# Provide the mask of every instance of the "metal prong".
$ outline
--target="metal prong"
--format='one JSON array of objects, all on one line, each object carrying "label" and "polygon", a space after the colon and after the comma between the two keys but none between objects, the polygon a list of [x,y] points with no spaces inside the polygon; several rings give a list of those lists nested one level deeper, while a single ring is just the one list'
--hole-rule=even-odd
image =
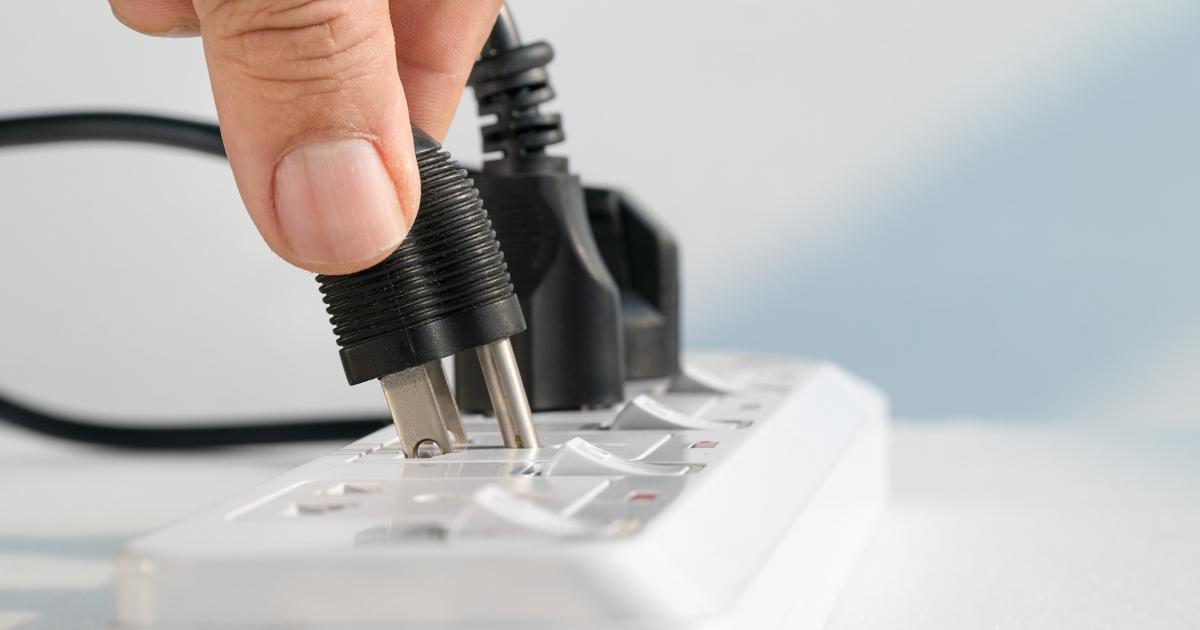
[{"label": "metal prong", "polygon": [[451,390],[441,361],[433,361],[423,366],[427,373],[436,398],[445,426],[455,443],[461,446],[466,446],[468,439],[460,415],[458,407]]},{"label": "metal prong", "polygon": [[482,372],[502,435],[505,446],[511,448],[538,448],[540,444],[513,350],[508,338],[475,348],[482,366]]},{"label": "metal prong", "polygon": [[430,456],[451,451],[453,446],[451,431],[461,443],[466,441],[458,411],[453,402],[440,361],[434,361],[427,364],[383,376],[379,379],[399,437],[400,446],[406,457]]}]

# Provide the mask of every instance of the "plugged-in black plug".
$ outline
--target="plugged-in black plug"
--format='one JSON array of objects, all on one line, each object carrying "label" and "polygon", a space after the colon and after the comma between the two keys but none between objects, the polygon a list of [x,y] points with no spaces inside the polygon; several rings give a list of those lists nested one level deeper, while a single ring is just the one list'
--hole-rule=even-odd
[{"label": "plugged-in black plug", "polygon": [[[489,208],[529,328],[512,340],[533,410],[575,409],[608,406],[623,400],[623,332],[620,292],[599,250],[588,219],[584,190],[578,177],[569,172],[566,158],[546,155],[545,148],[564,140],[559,114],[540,112],[539,106],[554,97],[545,68],[554,54],[547,43],[521,44],[507,11],[503,11],[470,78],[481,115],[495,115],[495,121],[483,127],[484,152],[501,154],[485,162],[475,181]],[[488,412],[491,407],[476,363],[461,357],[456,363],[457,398],[463,410]]]},{"label": "plugged-in black plug", "polygon": [[615,189],[588,186],[584,191],[590,225],[601,254],[621,293],[624,340],[624,367],[626,380],[670,377],[679,372],[681,291],[678,246],[668,230],[627,195]]},{"label": "plugged-in black plug", "polygon": [[459,362],[481,366],[486,391],[494,405],[506,447],[536,448],[538,441],[509,339],[525,329],[525,321],[491,225],[473,183],[436,141],[414,127],[414,141],[421,182],[421,200],[417,218],[403,243],[389,257],[368,269],[353,274],[317,277],[333,326],[346,376],[351,385],[377,378],[381,384],[406,456],[433,456],[466,444],[467,438],[441,366],[441,358],[470,350],[470,358],[460,356]]}]

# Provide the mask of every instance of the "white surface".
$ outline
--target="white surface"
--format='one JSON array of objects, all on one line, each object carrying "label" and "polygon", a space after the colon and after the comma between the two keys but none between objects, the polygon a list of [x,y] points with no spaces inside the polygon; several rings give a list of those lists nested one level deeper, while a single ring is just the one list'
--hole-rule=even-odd
[{"label": "white surface", "polygon": [[828,630],[883,628],[895,630],[983,628],[1058,629],[1130,628],[1176,630],[1200,628],[1200,432],[1192,428],[1107,425],[1096,423],[993,423],[967,420],[900,425],[894,452],[895,500],[828,625]]},{"label": "white surface", "polygon": [[[781,628],[790,610],[802,608],[795,630],[819,629],[886,502],[886,402],[876,390],[830,365],[751,357],[707,356],[688,360],[749,387],[729,395],[708,395],[701,417],[742,421],[744,426],[702,430],[588,430],[611,419],[616,411],[537,413],[544,446],[537,449],[469,448],[431,459],[404,459],[391,426],[177,523],[131,542],[116,561],[116,626],[128,628],[260,627],[267,623],[299,628],[347,627],[476,629],[589,627],[597,630]],[[468,435],[482,446],[499,439],[494,419],[464,417]],[[659,386],[650,393],[665,406],[691,405],[698,395],[673,393]],[[759,578],[770,564],[774,569],[768,580]]]}]

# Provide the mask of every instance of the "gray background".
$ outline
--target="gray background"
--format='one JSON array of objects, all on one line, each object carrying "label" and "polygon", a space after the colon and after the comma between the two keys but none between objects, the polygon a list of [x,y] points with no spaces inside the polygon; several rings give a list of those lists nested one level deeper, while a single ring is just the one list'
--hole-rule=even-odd
[{"label": "gray background", "polygon": [[[1195,165],[1200,154],[1200,4],[1166,0],[1017,1],[996,5],[939,0],[918,5],[868,0],[855,2],[626,3],[516,2],[514,8],[526,37],[551,39],[560,54],[551,69],[570,140],[563,148],[586,179],[626,187],[662,218],[684,243],[687,347],[743,349],[832,359],[884,386],[901,415],[1183,419],[1195,399],[1191,379],[1200,360],[1200,288],[1191,279],[1198,263]],[[0,310],[0,390],[62,410],[129,419],[316,413],[383,408],[373,387],[346,388],[312,279],[271,257],[245,216],[225,163],[168,149],[97,145],[0,151],[0,268],[6,270]],[[0,23],[3,113],[85,107],[132,108],[210,118],[213,112],[198,41],[145,39],[116,25],[102,0],[22,4]],[[474,105],[465,101],[447,146],[469,163],[479,161]]]}]

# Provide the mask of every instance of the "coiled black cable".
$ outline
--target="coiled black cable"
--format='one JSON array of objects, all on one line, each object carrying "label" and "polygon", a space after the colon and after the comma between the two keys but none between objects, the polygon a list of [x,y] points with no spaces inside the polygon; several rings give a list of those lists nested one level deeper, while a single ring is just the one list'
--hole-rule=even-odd
[{"label": "coiled black cable", "polygon": [[483,148],[486,153],[500,152],[504,156],[492,162],[507,162],[509,171],[523,171],[533,162],[542,165],[546,147],[565,141],[560,113],[540,112],[540,106],[554,98],[555,94],[550,82],[546,67],[553,58],[553,48],[546,42],[522,44],[510,12],[504,6],[467,83],[473,88],[480,116],[495,115],[495,121],[482,126]]}]

